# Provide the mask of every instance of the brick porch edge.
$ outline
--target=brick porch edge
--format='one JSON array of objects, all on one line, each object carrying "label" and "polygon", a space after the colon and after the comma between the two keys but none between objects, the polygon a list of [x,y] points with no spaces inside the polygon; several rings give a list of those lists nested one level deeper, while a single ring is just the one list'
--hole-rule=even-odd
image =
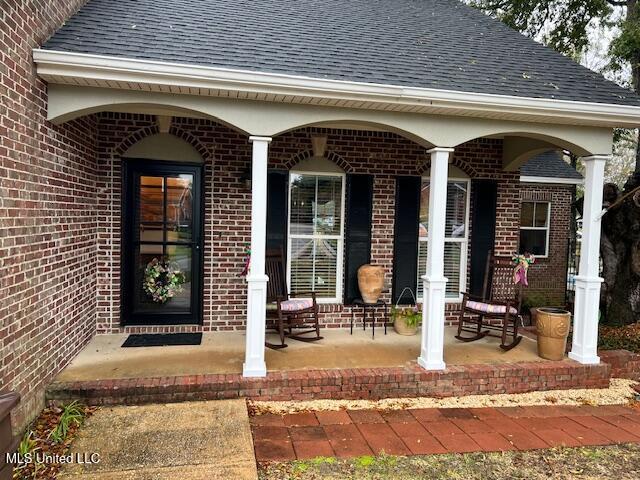
[{"label": "brick porch edge", "polygon": [[[607,388],[613,367],[604,361],[598,365],[584,365],[571,361],[554,362],[546,361],[508,364],[451,366],[442,372],[428,372],[415,365],[393,368],[311,370],[307,371],[271,372],[264,378],[244,378],[239,374],[198,375],[52,383],[47,390],[47,399],[56,402],[79,400],[91,405],[139,404],[143,403],[222,399],[244,397],[259,400],[363,399],[424,396],[443,397],[480,394],[521,393],[532,391],[585,388]],[[612,356],[618,376],[638,376],[640,356],[628,353],[606,352],[603,361]],[[629,373],[623,368],[625,362],[634,366]]]}]

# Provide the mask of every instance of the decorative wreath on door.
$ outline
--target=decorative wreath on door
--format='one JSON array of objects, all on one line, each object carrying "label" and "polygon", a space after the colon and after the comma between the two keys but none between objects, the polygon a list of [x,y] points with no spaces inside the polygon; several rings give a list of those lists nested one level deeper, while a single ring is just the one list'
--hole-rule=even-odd
[{"label": "decorative wreath on door", "polygon": [[143,289],[147,296],[157,303],[164,304],[176,295],[184,291],[182,286],[185,282],[185,274],[173,263],[153,258],[147,265],[145,269],[143,283]]}]

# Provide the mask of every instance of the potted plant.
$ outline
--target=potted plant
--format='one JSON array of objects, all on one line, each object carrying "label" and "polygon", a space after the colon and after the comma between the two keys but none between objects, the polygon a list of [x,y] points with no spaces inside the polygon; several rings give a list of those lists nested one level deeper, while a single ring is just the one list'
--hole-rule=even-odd
[{"label": "potted plant", "polygon": [[391,313],[394,323],[394,328],[397,333],[401,335],[415,335],[422,319],[422,313],[416,304],[415,306],[409,306],[405,307],[395,306],[391,308]]}]

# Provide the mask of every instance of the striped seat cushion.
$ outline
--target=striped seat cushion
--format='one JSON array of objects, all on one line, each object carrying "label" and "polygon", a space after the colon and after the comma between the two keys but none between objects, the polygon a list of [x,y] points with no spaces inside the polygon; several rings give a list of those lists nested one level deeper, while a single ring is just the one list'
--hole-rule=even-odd
[{"label": "striped seat cushion", "polygon": [[289,299],[291,300],[284,301],[280,303],[280,307],[282,311],[297,311],[312,308],[313,306],[313,299]]},{"label": "striped seat cushion", "polygon": [[[467,308],[481,312],[493,314],[504,314],[506,311],[506,306],[502,305],[494,305],[487,303],[475,301],[467,301],[466,306]],[[518,312],[517,309],[513,307],[510,307],[510,313],[517,316]]]}]

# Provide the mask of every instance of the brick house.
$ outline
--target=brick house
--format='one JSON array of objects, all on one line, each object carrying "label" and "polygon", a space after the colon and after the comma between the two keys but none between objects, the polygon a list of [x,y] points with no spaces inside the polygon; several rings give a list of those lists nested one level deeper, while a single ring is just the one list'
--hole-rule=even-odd
[{"label": "brick house", "polygon": [[[42,406],[44,388],[94,335],[118,332],[177,332],[239,330],[248,332],[244,376],[264,376],[265,247],[280,247],[286,256],[288,282],[292,290],[314,290],[320,299],[323,327],[346,327],[351,303],[358,295],[355,271],[367,260],[384,267],[387,283],[384,300],[395,304],[407,286],[417,295],[426,319],[419,362],[425,369],[442,369],[442,327],[458,313],[461,291],[478,289],[489,248],[507,256],[525,247],[541,257],[531,275],[532,290],[554,305],[564,301],[571,198],[581,177],[558,156],[561,150],[582,156],[586,167],[582,263],[577,281],[573,360],[596,364],[599,220],[604,163],[610,155],[614,127],[638,127],[640,98],[457,1],[358,1],[320,7],[312,1],[253,1],[251,13],[235,1],[186,2],[175,17],[175,2],[143,0],[93,1],[5,2],[2,7],[2,103],[0,130],[0,308],[2,348],[0,373],[4,387],[22,392],[21,422]],[[189,278],[181,297],[159,305],[142,292],[144,269],[155,257],[171,258]],[[250,275],[242,277],[248,244],[252,251]]]}]

